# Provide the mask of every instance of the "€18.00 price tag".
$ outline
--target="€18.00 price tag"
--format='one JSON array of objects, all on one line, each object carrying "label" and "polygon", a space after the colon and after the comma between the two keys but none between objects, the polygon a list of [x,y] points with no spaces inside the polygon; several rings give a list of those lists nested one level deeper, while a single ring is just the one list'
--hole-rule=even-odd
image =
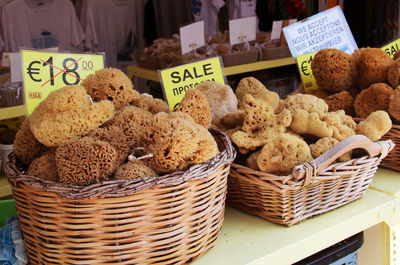
[{"label": "\u20ac18.00 price tag", "polygon": [[85,78],[96,71],[104,68],[104,54],[83,54],[61,53],[45,52],[30,50],[22,50],[21,53],[22,59],[23,77],[25,96],[25,102],[27,115],[30,115],[33,111],[35,107],[53,91],[68,85],[77,85]]},{"label": "\u20ac18.00 price tag", "polygon": [[316,89],[318,88],[317,84],[312,72],[311,65],[313,59],[316,53],[317,52],[313,53],[310,53],[302,55],[296,57],[297,63],[301,78],[305,91]]}]

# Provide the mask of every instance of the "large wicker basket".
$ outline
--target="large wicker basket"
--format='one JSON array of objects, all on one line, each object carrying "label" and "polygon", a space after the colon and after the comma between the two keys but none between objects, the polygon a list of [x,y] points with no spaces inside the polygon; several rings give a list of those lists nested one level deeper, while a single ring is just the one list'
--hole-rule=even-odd
[{"label": "large wicker basket", "polygon": [[[228,180],[228,190],[227,203],[236,208],[247,213],[253,214],[275,223],[290,226],[300,222],[308,218],[342,206],[363,196],[368,188],[381,160],[393,149],[394,145],[392,141],[371,142],[367,137],[360,135],[355,135],[344,140],[318,158],[295,167],[291,175],[281,176],[260,172],[238,164],[232,164]],[[334,163],[337,158],[347,152],[359,148],[365,149],[369,154],[346,162]]]},{"label": "large wicker basket", "polygon": [[10,165],[14,175],[7,178],[11,184],[16,207],[29,257],[30,264],[168,264],[180,264],[192,261],[212,247],[217,238],[223,221],[227,182],[230,165],[236,154],[227,136],[215,130],[211,130],[222,151],[206,163],[194,166],[185,171],[139,181],[118,180],[105,182],[84,187],[67,185],[45,181],[35,177],[21,174],[21,168],[15,160]]},{"label": "large wicker basket", "polygon": [[400,125],[396,124],[393,124],[392,127],[389,132],[382,137],[383,140],[392,140],[396,145],[394,149],[389,153],[385,159],[383,159],[380,165],[383,167],[398,171],[400,171]]}]

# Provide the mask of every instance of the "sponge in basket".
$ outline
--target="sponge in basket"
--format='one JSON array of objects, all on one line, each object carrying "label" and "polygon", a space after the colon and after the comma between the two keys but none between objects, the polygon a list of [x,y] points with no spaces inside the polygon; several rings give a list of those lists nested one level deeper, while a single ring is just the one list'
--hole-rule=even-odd
[{"label": "sponge in basket", "polygon": [[207,161],[216,155],[218,151],[217,143],[207,129],[196,123],[193,120],[188,114],[181,112],[173,112],[169,114],[161,112],[155,115],[151,123],[144,129],[142,141],[148,153],[154,156],[146,160],[146,164],[150,166],[156,173],[169,173],[185,169],[189,166]]},{"label": "sponge in basket", "polygon": [[108,178],[116,168],[115,158],[117,154],[115,148],[111,146],[108,142],[97,140],[90,137],[85,137],[77,140],[72,140],[58,147],[56,153],[56,164],[60,182],[75,185],[88,185],[100,182],[108,179]]}]

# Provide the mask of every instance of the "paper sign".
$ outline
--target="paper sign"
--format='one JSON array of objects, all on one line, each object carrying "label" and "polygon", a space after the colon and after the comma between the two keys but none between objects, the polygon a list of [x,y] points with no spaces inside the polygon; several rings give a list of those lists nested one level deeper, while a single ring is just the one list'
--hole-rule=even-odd
[{"label": "paper sign", "polygon": [[230,44],[232,45],[251,41],[256,39],[256,17],[254,16],[252,17],[243,18],[231,20],[229,22]]},{"label": "paper sign", "polygon": [[394,54],[395,53],[399,50],[400,44],[400,39],[396,39],[390,43],[380,48],[385,51],[392,59]]},{"label": "paper sign", "polygon": [[186,54],[187,53],[203,46],[205,46],[204,27],[204,21],[198,21],[200,22],[193,23],[191,24],[180,28],[180,34],[181,44],[182,54]]},{"label": "paper sign", "polygon": [[315,53],[311,53],[303,55],[298,56],[296,59],[297,60],[297,64],[300,74],[301,78],[305,91],[310,90],[317,89],[318,87],[315,79],[312,73],[311,64],[312,61],[316,53],[315,51]]},{"label": "paper sign", "polygon": [[22,62],[22,68],[25,96],[25,103],[27,116],[31,114],[35,107],[53,91],[61,88],[67,85],[76,85],[80,83],[80,81],[97,70],[104,68],[104,54],[83,54],[61,53],[46,52],[30,50],[21,50]]},{"label": "paper sign", "polygon": [[[271,34],[271,40],[280,39],[282,30],[283,22],[285,21],[281,20],[279,21],[273,21],[272,29]],[[288,25],[290,25],[298,21],[296,20],[298,19],[292,19],[288,20]]]},{"label": "paper sign", "polygon": [[288,45],[292,55],[294,57],[301,55],[318,51],[325,48],[337,48],[347,53],[352,54],[354,50],[358,48],[340,6],[336,6],[336,7],[329,9],[303,20],[283,28],[283,31]]},{"label": "paper sign", "polygon": [[166,100],[170,108],[173,109],[183,98],[187,90],[194,87],[198,84],[204,81],[215,81],[222,84],[225,84],[225,80],[222,68],[220,56],[192,63],[158,71],[162,86],[165,100]]}]

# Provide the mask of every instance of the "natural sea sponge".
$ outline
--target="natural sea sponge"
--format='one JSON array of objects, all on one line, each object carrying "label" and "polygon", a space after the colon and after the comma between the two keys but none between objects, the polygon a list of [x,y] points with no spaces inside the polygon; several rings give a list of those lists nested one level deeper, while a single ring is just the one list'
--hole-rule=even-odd
[{"label": "natural sea sponge", "polygon": [[300,109],[294,113],[292,117],[292,121],[290,125],[290,129],[297,133],[302,134],[307,134],[316,136],[321,138],[324,137],[331,137],[333,134],[333,128],[329,126],[327,122],[322,120],[317,112],[308,112],[304,109]]},{"label": "natural sea sponge", "polygon": [[238,146],[242,153],[244,151],[253,150],[258,147],[263,145],[286,131],[286,128],[290,125],[292,118],[289,110],[284,110],[276,115],[271,105],[263,101],[257,100],[250,94],[247,94],[242,98],[245,105],[245,116],[242,127],[242,131],[234,132],[231,137],[232,141]]},{"label": "natural sea sponge", "polygon": [[128,140],[128,146],[132,149],[139,146],[140,140],[143,133],[144,128],[149,125],[153,117],[153,114],[147,111],[134,106],[125,106],[118,110],[117,110],[113,118],[104,125],[106,127],[114,125],[120,128],[126,136]]},{"label": "natural sea sponge", "polygon": [[116,165],[118,166],[122,164],[126,159],[130,151],[130,147],[128,143],[128,138],[120,128],[116,126],[109,126],[104,128],[97,128],[89,132],[87,136],[91,137],[91,138],[107,142],[111,144],[115,149],[117,154],[116,157]]},{"label": "natural sea sponge", "polygon": [[14,141],[13,148],[15,154],[22,163],[29,165],[34,159],[38,157],[48,149],[45,146],[36,140],[30,129],[29,122],[29,117],[22,122],[21,127],[16,134]]},{"label": "natural sea sponge", "polygon": [[152,177],[156,177],[158,176],[156,172],[146,165],[143,161],[137,160],[133,160],[123,164],[118,168],[116,170],[114,173],[114,178],[117,179],[138,180],[145,178]]},{"label": "natural sea sponge", "polygon": [[390,115],[398,121],[400,121],[400,88],[396,88],[393,93],[390,97],[389,99],[389,103],[388,110]]},{"label": "natural sea sponge", "polygon": [[393,89],[388,85],[384,83],[375,83],[366,89],[362,90],[360,94],[356,98],[354,103],[354,107],[357,117],[366,118],[370,114],[375,111],[380,110],[388,111],[389,101],[390,96],[393,94]]},{"label": "natural sea sponge", "polygon": [[306,94],[296,94],[294,95],[290,95],[285,99],[281,101],[276,111],[280,112],[285,109],[287,109],[291,112],[292,116],[297,110],[302,109],[306,110],[308,112],[316,112],[321,116],[326,113],[328,112],[328,106],[323,99],[317,97],[312,95]]},{"label": "natural sea sponge", "polygon": [[195,88],[203,92],[206,97],[209,104],[211,108],[212,118],[212,122],[220,118],[233,111],[237,110],[238,102],[235,94],[232,89],[229,85],[224,85],[214,81],[206,81],[197,85]]},{"label": "natural sea sponge", "polygon": [[[329,137],[325,137],[320,139],[315,143],[310,145],[310,147],[311,153],[314,158],[317,158],[335,146],[340,141],[335,138]],[[351,159],[351,152],[347,152],[349,153],[344,154],[337,159],[342,162],[343,162],[347,161]]]},{"label": "natural sea sponge", "polygon": [[353,83],[352,68],[352,56],[338,49],[322,49],[316,53],[312,61],[311,66],[313,74],[317,83],[318,87],[324,90],[331,92],[339,92],[343,90],[347,90]]},{"label": "natural sea sponge", "polygon": [[359,123],[356,128],[356,132],[359,134],[362,134],[366,136],[372,141],[377,141],[381,139],[391,128],[392,126],[392,122],[387,112],[383,111],[379,110],[381,111],[376,111],[372,113],[364,120]]},{"label": "natural sea sponge", "polygon": [[341,92],[331,95],[325,98],[324,99],[326,103],[327,103],[329,107],[329,111],[331,111],[344,110],[347,115],[354,116],[355,114],[353,104],[354,106],[354,98],[352,97],[348,91],[341,91]]},{"label": "natural sea sponge", "polygon": [[49,181],[58,182],[59,178],[58,177],[56,164],[55,157],[56,148],[54,148],[46,152],[39,157],[33,160],[29,167],[27,171],[27,175],[32,175]]},{"label": "natural sea sponge", "polygon": [[395,60],[393,64],[389,67],[388,72],[388,81],[391,86],[395,89],[399,86],[400,86],[400,60]]},{"label": "natural sea sponge", "polygon": [[56,153],[56,162],[58,174],[60,182],[75,185],[88,185],[106,180],[107,180],[112,173],[116,168],[116,164],[115,160],[117,154],[115,148],[108,143],[100,140],[96,140],[90,137],[85,137],[80,139],[70,141],[58,147]]},{"label": "natural sea sponge", "polygon": [[276,138],[272,141],[265,144],[260,153],[257,159],[257,164],[261,171],[282,174],[286,174],[293,170],[294,167],[305,162],[312,160],[311,152],[309,147],[305,141],[295,136],[288,134],[282,134]]},{"label": "natural sea sponge", "polygon": [[154,114],[161,112],[165,112],[169,113],[171,111],[169,107],[166,102],[158,98],[154,98],[150,95],[146,94],[142,94],[130,103],[132,104],[132,105],[144,110],[145,110]]},{"label": "natural sea sponge", "polygon": [[137,91],[133,89],[133,85],[131,81],[121,70],[114,68],[107,68],[96,71],[95,74],[88,75],[83,81],[82,79],[81,85],[85,87],[88,93],[92,98],[95,102],[107,99],[111,101],[114,105],[116,109],[120,108],[125,105],[134,100],[141,95]]},{"label": "natural sea sponge", "polygon": [[213,124],[217,126],[217,128],[218,128],[224,131],[227,130],[235,128],[239,126],[240,128],[243,124],[243,123],[245,115],[245,111],[241,109],[236,109],[238,110],[233,111],[214,121]]},{"label": "natural sea sponge", "polygon": [[155,115],[151,123],[144,129],[142,139],[143,145],[148,153],[154,156],[145,160],[146,164],[152,168],[156,173],[171,173],[179,170],[183,170],[192,165],[204,162],[216,155],[218,151],[217,145],[211,134],[205,128],[198,124],[187,114],[183,112],[173,112],[169,114],[161,112]]},{"label": "natural sea sponge", "polygon": [[355,134],[356,123],[355,122],[351,116],[345,114],[344,110],[340,110],[333,112],[329,112],[322,117],[322,120],[327,123],[330,128],[332,128],[333,132],[332,138],[333,137],[340,141]]},{"label": "natural sea sponge", "polygon": [[242,79],[241,80],[236,89],[235,93],[239,103],[239,108],[244,109],[244,104],[246,104],[242,102],[243,97],[247,94],[251,94],[255,98],[259,100],[263,100],[272,106],[275,111],[280,101],[280,98],[278,93],[268,90],[260,81],[253,77],[247,77]]},{"label": "natural sea sponge", "polygon": [[368,88],[371,84],[378,83],[387,83],[388,79],[387,78],[389,68],[394,62],[387,53],[382,50],[378,48],[366,48],[361,52],[358,67],[358,83],[360,88],[363,89]]},{"label": "natural sea sponge", "polygon": [[67,86],[58,90],[51,92],[48,97],[41,102],[34,110],[30,117],[30,128],[33,134],[38,141],[48,147],[55,147],[69,140],[77,138],[86,134],[91,130],[98,127],[105,122],[111,119],[114,114],[114,106],[110,101],[105,100],[91,104],[84,88],[80,86]]},{"label": "natural sea sponge", "polygon": [[261,150],[257,150],[259,151],[254,152],[246,159],[246,163],[248,167],[255,170],[259,170],[258,164],[257,163],[257,159],[261,152]]},{"label": "natural sea sponge", "polygon": [[200,90],[196,89],[189,89],[180,103],[174,108],[173,112],[184,112],[188,114],[192,117],[195,122],[201,125],[206,128],[210,127],[212,118],[211,113],[211,108],[209,104],[205,95]]}]

